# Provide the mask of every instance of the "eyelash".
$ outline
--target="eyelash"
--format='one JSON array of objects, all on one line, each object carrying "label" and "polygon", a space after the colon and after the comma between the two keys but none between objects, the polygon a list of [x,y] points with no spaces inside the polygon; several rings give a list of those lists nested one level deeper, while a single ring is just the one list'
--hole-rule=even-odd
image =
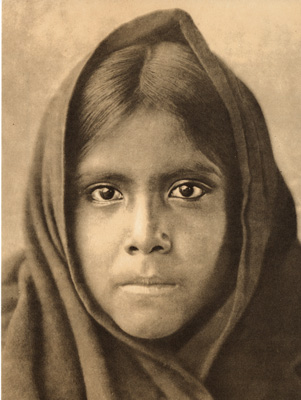
[{"label": "eyelash", "polygon": [[[102,186],[93,187],[93,188],[89,190],[89,198],[92,202],[97,203],[109,203],[119,201],[123,199],[123,197],[122,193],[112,186],[110,185],[100,185]],[[114,192],[112,198],[110,198],[99,200],[95,199],[94,196],[93,196],[96,191],[100,191],[102,189],[108,189],[108,190],[107,194],[110,195],[108,192],[112,191]],[[118,198],[113,199],[117,194]]]},{"label": "eyelash", "polygon": [[[173,188],[169,191],[168,197],[170,198],[183,200],[188,201],[196,201],[198,200],[210,191],[210,188],[206,185],[199,182],[183,181],[175,186],[171,187]],[[99,204],[109,204],[113,202],[117,202],[123,199],[122,193],[111,185],[98,185],[100,186],[95,186],[89,190],[88,195],[91,202]],[[95,192],[99,191],[102,189],[107,189],[108,198],[96,199],[95,196]],[[179,191],[181,187],[186,187],[188,190],[188,195],[186,198],[183,194],[177,195],[172,195],[174,192]],[[191,197],[198,189],[200,191],[193,197]],[[189,196],[189,192],[192,188],[192,192]],[[112,195],[111,199],[109,197]]]},{"label": "eyelash", "polygon": [[[187,182],[187,181],[180,184],[179,184],[170,190],[169,197],[174,198],[183,199],[187,201],[197,201],[207,193],[209,192],[209,187],[206,186],[199,183],[191,182]],[[182,192],[182,196],[174,195],[176,196],[171,196],[172,193],[178,190],[180,191],[180,188],[186,186],[186,188],[191,189],[193,190],[190,196],[185,197]],[[189,197],[193,195],[197,188],[199,190],[198,194],[193,197]]]}]

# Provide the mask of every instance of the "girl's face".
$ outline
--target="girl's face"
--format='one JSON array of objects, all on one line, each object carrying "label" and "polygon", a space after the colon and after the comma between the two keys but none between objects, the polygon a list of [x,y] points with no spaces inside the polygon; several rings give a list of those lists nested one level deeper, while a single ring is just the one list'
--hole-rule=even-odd
[{"label": "girl's face", "polygon": [[75,183],[76,203],[74,215],[74,235],[75,249],[85,282],[93,298],[124,332],[135,337],[152,339],[165,337],[177,331],[203,309],[216,301],[228,279],[228,264],[223,256],[227,223],[226,206],[226,179],[220,169],[189,141],[181,123],[172,115],[164,112],[139,110],[128,118],[123,120],[111,134],[102,139],[82,158],[77,168]]}]

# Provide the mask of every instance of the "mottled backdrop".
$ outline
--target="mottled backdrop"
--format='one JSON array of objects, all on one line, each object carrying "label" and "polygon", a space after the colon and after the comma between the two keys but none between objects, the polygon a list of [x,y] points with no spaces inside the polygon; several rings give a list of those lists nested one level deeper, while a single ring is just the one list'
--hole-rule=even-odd
[{"label": "mottled backdrop", "polygon": [[298,210],[299,222],[299,237],[301,237],[301,52],[301,2],[297,0],[149,0],[3,0],[3,150],[2,222],[3,238],[3,254],[5,258],[23,244],[22,226],[23,200],[36,136],[41,119],[48,102],[70,69],[106,35],[117,26],[139,15],[158,9],[179,7],[190,13],[212,49],[222,57],[255,93],[263,109],[268,124],[277,161],[294,195]]}]

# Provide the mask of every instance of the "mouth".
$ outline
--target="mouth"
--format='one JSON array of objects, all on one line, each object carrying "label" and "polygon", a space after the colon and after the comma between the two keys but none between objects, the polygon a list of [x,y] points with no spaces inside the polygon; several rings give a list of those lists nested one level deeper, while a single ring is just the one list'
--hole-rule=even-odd
[{"label": "mouth", "polygon": [[159,295],[168,294],[179,286],[173,282],[169,282],[157,277],[152,277],[148,278],[142,277],[138,277],[133,280],[120,285],[120,289],[125,292],[133,294],[148,295]]}]

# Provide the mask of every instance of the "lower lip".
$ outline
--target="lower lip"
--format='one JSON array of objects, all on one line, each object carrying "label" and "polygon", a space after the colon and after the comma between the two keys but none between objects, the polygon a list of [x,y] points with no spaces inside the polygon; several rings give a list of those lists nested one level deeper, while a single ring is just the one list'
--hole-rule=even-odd
[{"label": "lower lip", "polygon": [[128,284],[120,287],[123,291],[131,294],[146,295],[157,295],[157,296],[171,293],[173,291],[177,288],[177,285],[173,284],[160,284],[146,285],[132,284]]}]

